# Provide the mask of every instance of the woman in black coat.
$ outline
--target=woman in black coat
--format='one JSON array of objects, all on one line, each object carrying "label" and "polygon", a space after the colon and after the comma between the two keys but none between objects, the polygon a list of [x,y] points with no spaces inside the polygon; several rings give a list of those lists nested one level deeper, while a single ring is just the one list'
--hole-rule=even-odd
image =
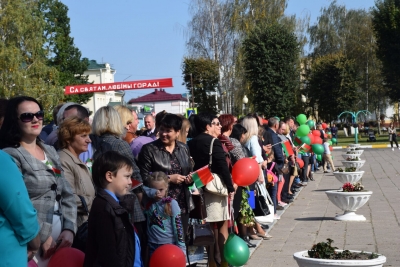
[{"label": "woman in black coat", "polygon": [[[228,223],[231,217],[228,206],[228,198],[233,199],[235,190],[228,167],[226,160],[226,155],[221,143],[217,138],[221,133],[221,125],[217,117],[213,115],[205,113],[197,115],[194,119],[194,126],[198,135],[193,139],[188,142],[189,149],[195,163],[194,170],[199,169],[209,164],[210,156],[210,147],[213,140],[214,139],[212,150],[212,159],[211,172],[218,174],[222,181],[226,186],[230,195],[227,197],[217,195],[204,191],[204,197],[206,206],[207,216],[206,221],[208,222],[215,223],[217,227],[213,229],[218,235],[218,242],[221,258],[221,266],[228,266],[228,264],[223,257],[224,245],[228,236]],[[214,248],[209,248],[209,266],[216,266],[214,255]]]}]

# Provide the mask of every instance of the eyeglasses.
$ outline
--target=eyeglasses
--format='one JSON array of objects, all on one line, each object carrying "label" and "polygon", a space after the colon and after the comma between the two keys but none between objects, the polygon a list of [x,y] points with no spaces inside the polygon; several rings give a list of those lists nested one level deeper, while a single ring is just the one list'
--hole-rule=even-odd
[{"label": "eyeglasses", "polygon": [[43,120],[44,118],[44,111],[41,110],[36,113],[22,113],[19,118],[23,122],[31,122],[35,116],[38,120]]},{"label": "eyeglasses", "polygon": [[217,122],[212,122],[211,124],[218,126],[220,126],[221,125],[219,121]]}]

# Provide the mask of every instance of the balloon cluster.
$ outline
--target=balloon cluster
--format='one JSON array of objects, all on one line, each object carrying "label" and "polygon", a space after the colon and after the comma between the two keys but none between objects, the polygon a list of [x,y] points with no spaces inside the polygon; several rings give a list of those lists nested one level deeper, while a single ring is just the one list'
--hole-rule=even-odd
[{"label": "balloon cluster", "polygon": [[[298,145],[306,144],[312,148],[307,152],[313,152],[317,155],[317,159],[320,160],[322,159],[322,155],[324,152],[323,142],[323,138],[331,138],[332,136],[329,131],[322,136],[321,131],[315,129],[315,122],[312,120],[307,120],[307,116],[303,114],[299,114],[296,118],[296,120],[300,125],[295,133],[295,144]],[[330,150],[333,150],[332,146],[332,142],[336,142],[336,138],[332,138],[332,141],[330,141]],[[328,128],[328,126],[326,123],[322,123],[322,127],[324,130]],[[299,162],[299,166],[301,167],[301,162]],[[296,140],[301,140],[299,141],[296,142]],[[315,130],[310,130],[313,129]]]}]

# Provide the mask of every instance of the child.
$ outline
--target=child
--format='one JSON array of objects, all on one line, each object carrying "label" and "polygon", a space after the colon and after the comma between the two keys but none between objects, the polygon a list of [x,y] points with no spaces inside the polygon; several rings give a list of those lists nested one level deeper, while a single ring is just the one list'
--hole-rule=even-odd
[{"label": "child", "polygon": [[[276,219],[280,219],[279,215],[276,212],[276,208],[278,203],[277,198],[277,190],[278,188],[277,183],[272,183],[267,189],[268,192],[273,202],[274,206],[274,218]],[[271,151],[268,156],[268,160],[267,158],[268,163],[267,165],[267,169],[271,169],[271,170],[277,177],[279,174],[277,170],[276,165],[275,163],[273,167],[272,167],[274,159],[274,153]]]},{"label": "child", "polygon": [[123,267],[127,266],[142,267],[142,261],[140,257],[140,243],[130,219],[130,214],[125,208],[120,205],[120,199],[129,192],[131,185],[131,176],[133,171],[131,160],[115,151],[107,151],[99,156],[94,162],[92,169],[92,173],[93,181],[97,189],[97,194],[93,202],[88,221],[88,234],[84,266],[119,266]]},{"label": "child", "polygon": [[329,141],[330,140],[326,138],[322,140],[324,140],[324,145],[323,143],[324,148],[324,152],[323,157],[324,163],[323,165],[324,173],[328,173],[327,168],[327,163],[329,163],[329,164],[333,173],[335,170],[332,158],[331,153],[329,146],[330,146]]},{"label": "child", "polygon": [[168,190],[168,176],[162,172],[153,172],[148,179],[148,187],[143,187],[148,196],[156,196],[158,200],[154,199],[150,200],[145,205],[145,214],[147,218],[147,228],[149,252],[150,257],[157,248],[165,244],[173,244],[179,247],[186,255],[186,249],[184,241],[183,228],[181,220],[181,211],[177,202],[177,201],[167,196]]}]

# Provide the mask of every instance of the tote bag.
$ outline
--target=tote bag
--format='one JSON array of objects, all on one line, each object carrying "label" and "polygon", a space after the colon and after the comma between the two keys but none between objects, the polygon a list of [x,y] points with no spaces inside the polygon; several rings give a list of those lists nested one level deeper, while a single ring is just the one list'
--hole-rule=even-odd
[{"label": "tote bag", "polygon": [[[220,177],[216,173],[212,173],[214,179],[205,186],[205,190],[210,193],[221,196],[228,196],[228,191],[226,186],[222,181]],[[213,138],[212,142],[211,143],[210,149],[209,166],[209,167],[211,171],[212,161],[212,153],[214,140],[217,138]]]},{"label": "tote bag", "polygon": [[[265,205],[267,206],[269,210],[269,215],[255,216],[255,219],[258,223],[263,224],[272,223],[274,220],[274,208],[272,200],[266,189],[263,184],[256,182],[256,186],[257,196],[260,196],[259,201],[265,201]],[[264,203],[261,204],[264,205]]]}]

